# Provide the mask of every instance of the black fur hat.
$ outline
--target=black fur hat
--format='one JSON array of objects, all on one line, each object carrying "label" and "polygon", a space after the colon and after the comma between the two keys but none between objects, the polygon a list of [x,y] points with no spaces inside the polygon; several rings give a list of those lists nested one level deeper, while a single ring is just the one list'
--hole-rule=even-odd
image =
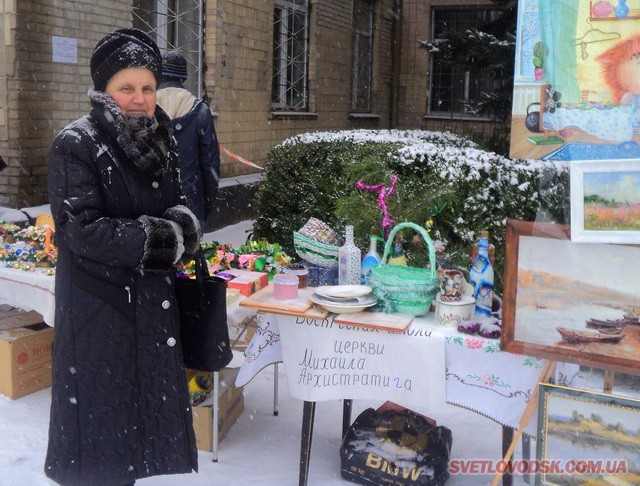
[{"label": "black fur hat", "polygon": [[108,34],[98,42],[93,52],[90,63],[91,76],[94,83],[94,88],[99,91],[104,91],[109,80],[120,70],[131,67],[144,67],[151,70],[158,82],[161,72],[162,60],[160,51],[153,39],[139,29],[121,29]]}]

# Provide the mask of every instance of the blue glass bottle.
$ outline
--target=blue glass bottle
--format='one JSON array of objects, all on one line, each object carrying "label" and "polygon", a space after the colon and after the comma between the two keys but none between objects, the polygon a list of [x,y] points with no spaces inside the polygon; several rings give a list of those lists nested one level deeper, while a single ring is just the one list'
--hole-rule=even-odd
[{"label": "blue glass bottle", "polygon": [[475,318],[480,319],[491,316],[492,312],[493,295],[494,287],[494,272],[489,255],[489,248],[488,231],[482,231],[478,244],[478,253],[469,273],[469,279],[470,283],[474,288],[474,298],[476,299],[475,310]]}]

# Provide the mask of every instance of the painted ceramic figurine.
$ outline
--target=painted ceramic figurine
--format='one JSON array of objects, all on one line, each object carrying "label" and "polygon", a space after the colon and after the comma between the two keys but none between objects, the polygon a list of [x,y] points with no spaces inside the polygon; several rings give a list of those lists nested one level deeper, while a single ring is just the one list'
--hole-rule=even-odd
[{"label": "painted ceramic figurine", "polygon": [[393,243],[392,251],[391,256],[388,260],[388,263],[392,265],[402,265],[407,266],[408,264],[403,248],[401,241],[397,237]]}]

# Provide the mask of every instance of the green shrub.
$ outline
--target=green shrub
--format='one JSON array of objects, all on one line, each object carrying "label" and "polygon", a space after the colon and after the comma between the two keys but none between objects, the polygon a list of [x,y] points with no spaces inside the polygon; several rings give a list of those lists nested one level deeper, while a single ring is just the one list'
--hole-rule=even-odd
[{"label": "green shrub", "polygon": [[[357,130],[353,131],[311,133],[296,136],[286,140],[271,151],[267,159],[264,181],[255,200],[256,222],[253,228],[254,236],[280,243],[289,254],[294,255],[292,236],[312,216],[322,220],[342,233],[345,224],[353,224],[357,245],[366,252],[368,246],[368,235],[373,231],[381,235],[381,211],[376,201],[377,193],[357,189],[354,182],[359,179],[368,184],[389,184],[393,174],[398,177],[395,194],[388,199],[388,210],[395,223],[409,221],[430,227],[430,237],[445,242],[448,259],[441,262],[451,267],[469,269],[471,248],[483,229],[490,231],[490,240],[496,247],[496,265],[497,287],[500,291],[504,259],[505,225],[507,219],[533,220],[541,215],[547,220],[563,223],[566,212],[568,175],[566,165],[548,162],[508,159],[491,152],[481,151],[471,140],[449,133],[420,131],[378,130]],[[428,264],[421,239],[415,235],[404,234],[404,246],[411,266],[422,266]]]}]

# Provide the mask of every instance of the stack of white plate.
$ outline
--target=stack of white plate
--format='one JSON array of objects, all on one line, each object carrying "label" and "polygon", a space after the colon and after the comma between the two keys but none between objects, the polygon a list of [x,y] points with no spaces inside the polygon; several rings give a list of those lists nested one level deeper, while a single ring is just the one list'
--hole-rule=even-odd
[{"label": "stack of white plate", "polygon": [[365,285],[337,285],[333,286],[325,286],[317,287],[310,298],[312,302],[321,306],[331,312],[339,314],[352,313],[356,313],[373,306],[377,303],[377,298],[372,292],[372,288]]}]

